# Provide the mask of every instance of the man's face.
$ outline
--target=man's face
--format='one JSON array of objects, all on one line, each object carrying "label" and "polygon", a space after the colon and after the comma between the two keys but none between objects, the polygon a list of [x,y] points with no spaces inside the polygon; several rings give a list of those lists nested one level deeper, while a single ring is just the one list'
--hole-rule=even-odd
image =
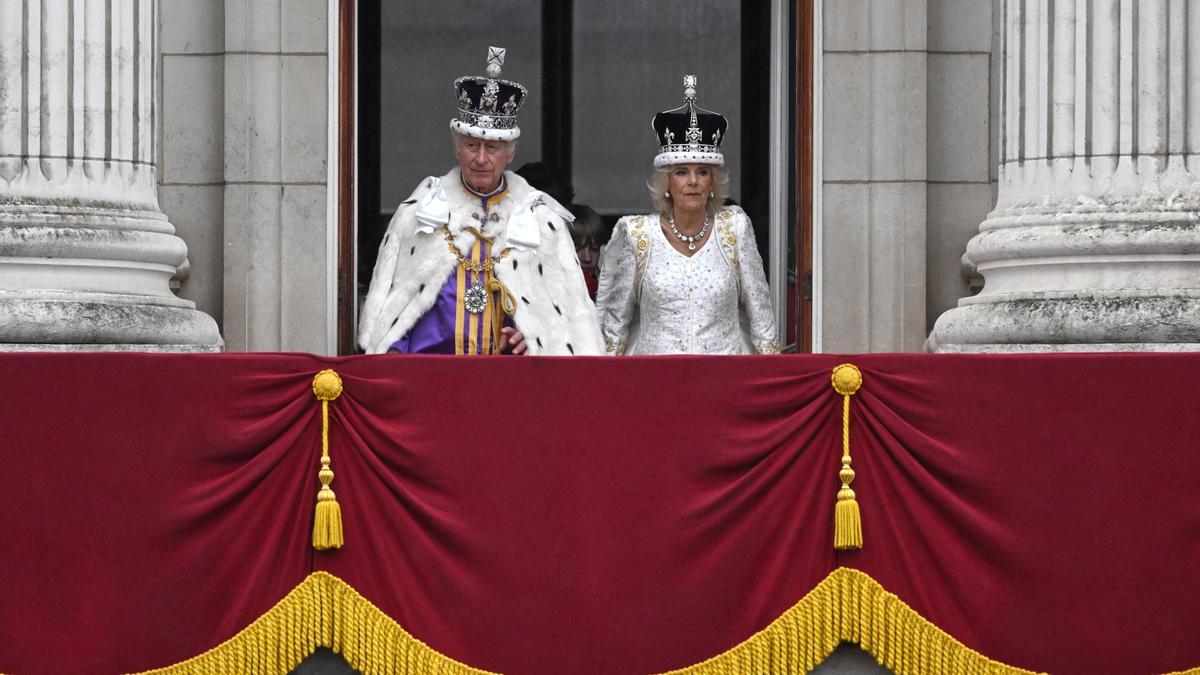
[{"label": "man's face", "polygon": [[504,171],[513,158],[508,152],[506,143],[499,141],[489,141],[472,137],[463,137],[458,140],[455,153],[464,181],[477,192],[490,193],[498,187]]}]

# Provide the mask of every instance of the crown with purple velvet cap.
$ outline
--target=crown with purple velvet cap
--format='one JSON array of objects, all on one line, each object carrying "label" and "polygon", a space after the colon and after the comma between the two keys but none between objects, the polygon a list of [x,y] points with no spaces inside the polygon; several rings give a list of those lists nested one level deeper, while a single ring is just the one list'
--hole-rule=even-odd
[{"label": "crown with purple velvet cap", "polygon": [[450,128],[461,134],[487,140],[509,141],[517,139],[520,135],[516,116],[527,95],[527,88],[517,83],[499,78],[506,54],[505,48],[489,46],[485,76],[463,76],[454,81],[458,107],[458,115],[450,121]]}]

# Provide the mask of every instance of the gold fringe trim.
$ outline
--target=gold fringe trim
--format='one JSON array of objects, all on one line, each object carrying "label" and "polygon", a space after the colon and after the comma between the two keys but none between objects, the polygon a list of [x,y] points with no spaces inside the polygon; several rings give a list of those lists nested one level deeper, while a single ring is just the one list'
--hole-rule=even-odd
[{"label": "gold fringe trim", "polygon": [[[989,659],[961,643],[923,617],[864,572],[839,567],[769,626],[726,652],[698,664],[663,675],[741,675],[745,673],[770,673],[780,675],[807,673],[826,660],[841,642],[856,643],[895,675],[1009,675],[1034,673]],[[341,579],[325,572],[315,572],[260,618],[221,645],[184,662],[138,675],[282,675],[292,671],[320,646],[339,652],[352,668],[366,675],[399,675],[410,674],[469,675],[489,673],[455,661],[419,641]],[[1200,675],[1199,667],[1167,675]]]},{"label": "gold fringe trim", "polygon": [[795,605],[764,629],[728,651],[696,665],[673,671],[669,675],[732,675],[746,673],[799,674],[808,672],[827,659],[841,642],[857,643],[882,665],[897,675],[964,674],[971,675],[1032,673],[990,659],[967,647],[920,615],[866,574],[857,570],[842,567],[835,570]]},{"label": "gold fringe trim", "polygon": [[286,675],[319,647],[326,647],[341,654],[352,668],[366,675],[389,675],[407,673],[434,673],[442,675],[485,674],[489,672],[472,668],[439,653],[414,637],[344,581],[325,572],[314,572],[270,610],[232,638],[205,653],[183,662],[157,670],[147,671],[144,675]]}]

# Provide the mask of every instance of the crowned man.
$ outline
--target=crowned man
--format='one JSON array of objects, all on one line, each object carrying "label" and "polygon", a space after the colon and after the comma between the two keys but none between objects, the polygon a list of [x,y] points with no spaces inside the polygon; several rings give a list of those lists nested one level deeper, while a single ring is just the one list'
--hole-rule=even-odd
[{"label": "crowned man", "polygon": [[503,48],[489,47],[486,76],[464,76],[455,81],[459,115],[449,122],[457,166],[444,176],[426,178],[399,207],[384,236],[361,317],[358,344],[368,353],[476,354],[522,353],[556,355],[602,354],[604,349],[594,308],[583,279],[568,226],[571,214],[551,197],[530,187],[524,179],[506,169],[515,157],[520,132],[516,115],[528,92],[522,85],[499,78],[505,55]]}]

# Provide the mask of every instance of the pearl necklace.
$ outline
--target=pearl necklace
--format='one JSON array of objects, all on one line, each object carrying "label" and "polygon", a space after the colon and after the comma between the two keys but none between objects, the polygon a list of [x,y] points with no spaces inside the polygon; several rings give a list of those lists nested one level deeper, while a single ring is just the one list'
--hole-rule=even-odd
[{"label": "pearl necklace", "polygon": [[706,234],[709,224],[709,220],[707,214],[706,215],[701,229],[696,235],[692,236],[684,235],[677,229],[674,218],[673,213],[669,215],[669,226],[672,232],[679,240],[687,243],[690,251],[696,251],[696,241],[702,239]]}]

